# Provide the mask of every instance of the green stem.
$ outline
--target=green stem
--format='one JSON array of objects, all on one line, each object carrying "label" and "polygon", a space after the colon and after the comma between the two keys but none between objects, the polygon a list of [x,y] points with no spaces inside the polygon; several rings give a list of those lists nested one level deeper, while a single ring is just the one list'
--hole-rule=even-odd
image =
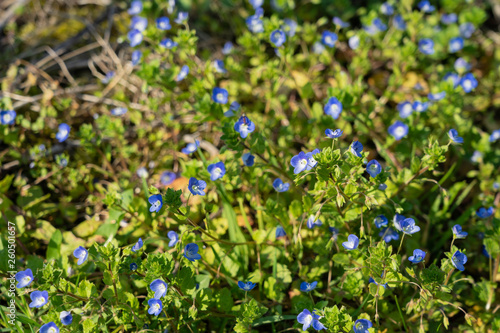
[{"label": "green stem", "polygon": [[404,232],[398,249],[397,253],[398,255],[400,251],[404,240],[405,234]]},{"label": "green stem", "polygon": [[402,320],[402,322],[406,332],[408,332],[408,327],[407,329],[406,323],[403,316],[401,309],[399,305],[398,300],[395,294],[394,297],[397,307],[399,314]]}]

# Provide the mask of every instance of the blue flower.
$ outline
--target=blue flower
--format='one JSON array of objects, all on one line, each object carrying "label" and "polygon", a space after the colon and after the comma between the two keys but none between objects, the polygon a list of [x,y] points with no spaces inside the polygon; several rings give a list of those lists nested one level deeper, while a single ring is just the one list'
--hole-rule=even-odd
[{"label": "blue flower", "polygon": [[317,310],[313,310],[313,320],[312,325],[314,329],[319,331],[320,330],[326,330],[326,328],[319,320],[323,317],[316,314],[315,311]]},{"label": "blue flower", "polygon": [[128,32],[127,37],[129,41],[131,47],[134,47],[138,45],[142,42],[143,39],[143,35],[142,34],[139,30],[133,29]]},{"label": "blue flower", "polygon": [[455,70],[460,74],[461,74],[470,70],[471,69],[471,65],[464,59],[463,58],[459,58],[455,61],[454,66]]},{"label": "blue flower", "polygon": [[293,156],[291,160],[291,164],[294,168],[294,174],[298,174],[303,171],[307,169],[309,159],[305,152],[301,152],[297,155]]},{"label": "blue flower", "polygon": [[444,81],[452,83],[454,88],[458,86],[460,82],[460,76],[457,74],[452,72],[447,72],[443,78],[443,82]]},{"label": "blue flower", "polygon": [[77,264],[77,265],[81,265],[82,264],[87,260],[88,256],[88,252],[84,247],[80,246],[79,247],[75,249],[73,253],[74,257],[78,259]]},{"label": "blue flower", "polygon": [[249,2],[255,10],[256,9],[262,7],[264,0],[249,0]]},{"label": "blue flower", "polygon": [[335,240],[337,240],[339,232],[339,230],[337,228],[333,227],[329,227],[329,230],[332,234],[332,238]]},{"label": "blue flower", "polygon": [[466,73],[462,78],[460,82],[460,85],[465,92],[468,93],[475,89],[477,87],[478,83],[472,73]]},{"label": "blue flower", "polygon": [[71,312],[67,311],[64,311],[60,312],[60,320],[63,325],[70,325],[72,322],[73,318],[71,314]]},{"label": "blue flower", "polygon": [[136,252],[140,249],[142,248],[143,244],[142,238],[139,238],[139,239],[136,244],[131,248],[132,252]]},{"label": "blue flower", "polygon": [[445,91],[441,91],[443,92],[435,93],[436,94],[430,93],[428,94],[428,98],[432,101],[437,101],[441,100],[446,96],[446,92]]},{"label": "blue flower", "polygon": [[392,5],[387,2],[386,2],[382,4],[380,8],[380,12],[385,15],[389,16],[394,14],[394,9]]},{"label": "blue flower", "polygon": [[70,132],[70,126],[65,123],[61,123],[58,127],[58,131],[56,135],[56,139],[60,142],[64,142],[68,137]]},{"label": "blue flower", "polygon": [[198,253],[199,248],[197,244],[195,243],[190,243],[186,245],[184,250],[184,254],[183,254],[185,258],[193,262],[193,261],[201,259],[201,255],[199,254]]},{"label": "blue flower", "polygon": [[369,333],[369,328],[371,328],[373,326],[371,321],[366,319],[360,319],[356,320],[353,326],[354,333]]},{"label": "blue flower", "polygon": [[222,53],[225,55],[227,55],[231,53],[233,49],[233,44],[229,41],[225,43],[223,49],[222,48]]},{"label": "blue flower", "polygon": [[451,129],[448,131],[448,135],[451,141],[455,142],[453,143],[458,143],[460,144],[464,142],[464,139],[458,135],[458,134],[457,130],[453,129]]},{"label": "blue flower", "polygon": [[177,82],[179,82],[183,80],[189,73],[189,67],[188,65],[184,65],[181,69],[175,80]]},{"label": "blue flower", "polygon": [[237,102],[235,101],[231,103],[228,112],[227,110],[224,114],[225,117],[230,117],[234,116],[237,111],[241,108],[241,105]]},{"label": "blue flower", "polygon": [[313,53],[318,54],[320,54],[324,52],[325,51],[325,47],[319,42],[315,42],[312,47],[312,49]]},{"label": "blue flower", "polygon": [[[221,73],[223,74],[227,73],[227,69],[226,71],[224,63],[222,60],[217,60],[217,59],[212,62],[214,68],[217,73]],[[225,104],[224,102],[223,104]]]},{"label": "blue flower", "polygon": [[206,182],[202,180],[197,180],[196,178],[192,177],[191,177],[189,181],[188,188],[190,192],[194,195],[199,195],[204,196],[205,194],[204,190],[206,187]]},{"label": "blue flower", "polygon": [[278,226],[276,229],[276,231],[275,235],[276,239],[280,238],[281,237],[285,237],[286,235],[286,233],[283,227],[282,226]]},{"label": "blue flower", "polygon": [[486,208],[482,207],[481,208],[480,207],[476,213],[476,215],[480,218],[487,218],[491,216],[494,212],[494,211],[493,207]]},{"label": "blue flower", "polygon": [[138,16],[134,16],[131,21],[130,30],[136,30],[142,33],[144,31],[145,31],[148,25],[148,21],[147,18],[142,17]]},{"label": "blue flower", "polygon": [[138,269],[138,265],[135,263],[131,263],[129,267],[131,271],[134,271]]},{"label": "blue flower", "polygon": [[359,47],[360,41],[360,39],[358,35],[353,35],[355,36],[350,37],[348,41],[349,47],[354,50],[355,50]]},{"label": "blue flower", "polygon": [[226,171],[225,166],[223,162],[218,162],[208,166],[207,169],[210,174],[210,178],[213,182],[214,181],[221,178],[225,175]]},{"label": "blue flower", "polygon": [[372,178],[374,178],[379,174],[382,172],[382,168],[380,164],[377,160],[373,160],[369,161],[366,167],[366,171],[369,173]]},{"label": "blue flower", "polygon": [[376,18],[372,21],[372,25],[375,29],[377,31],[381,32],[387,30],[387,25],[385,23],[384,24],[380,18]]},{"label": "blue flower", "polygon": [[384,191],[387,189],[387,185],[383,183],[379,185],[378,189]]},{"label": "blue flower", "polygon": [[238,281],[238,284],[239,288],[245,291],[249,291],[253,289],[256,285],[256,284],[251,282],[251,281],[246,282]]},{"label": "blue flower", "polygon": [[427,253],[419,249],[415,249],[413,252],[413,255],[408,258],[408,260],[414,264],[417,264],[423,261]]},{"label": "blue flower", "polygon": [[160,194],[154,194],[156,195],[151,195],[148,200],[151,205],[150,209],[148,210],[151,212],[159,212],[162,207],[163,202],[162,195]]},{"label": "blue flower", "polygon": [[115,76],[115,72],[114,71],[110,71],[106,73],[105,78],[100,81],[105,84],[109,83],[111,79]]},{"label": "blue flower", "polygon": [[362,157],[362,153],[361,153],[363,149],[363,145],[358,141],[355,141],[351,144],[350,149],[351,153],[356,156],[358,157]]},{"label": "blue flower", "polygon": [[443,14],[441,18],[441,22],[448,25],[457,22],[458,17],[457,16],[455,13],[451,13],[449,14]]},{"label": "blue flower", "polygon": [[453,255],[451,260],[454,267],[461,271],[464,271],[464,265],[467,261],[467,256],[461,252],[457,250]]},{"label": "blue flower", "polygon": [[242,160],[245,166],[249,166],[250,167],[254,165],[255,156],[250,153],[246,153],[242,155]]},{"label": "blue flower", "polygon": [[345,28],[350,26],[350,24],[349,23],[344,21],[340,18],[338,17],[334,17],[332,20],[333,24],[334,24],[340,28]]},{"label": "blue flower", "polygon": [[234,126],[234,130],[240,134],[241,138],[246,138],[250,132],[251,134],[255,129],[255,124],[251,121],[245,116],[241,116]]},{"label": "blue flower", "polygon": [[465,38],[469,38],[471,37],[475,30],[475,28],[473,24],[469,22],[465,22],[465,23],[460,24],[459,29],[460,35]]},{"label": "blue flower", "polygon": [[128,110],[124,107],[116,107],[118,108],[114,108],[110,111],[112,115],[116,116],[120,116],[126,114]]},{"label": "blue flower", "polygon": [[29,305],[30,308],[39,308],[47,304],[49,296],[48,295],[48,291],[41,291],[35,290],[37,291],[33,291],[30,295],[30,298],[32,301]]},{"label": "blue flower", "polygon": [[282,24],[282,29],[285,33],[287,36],[292,37],[295,35],[298,24],[294,20],[290,19],[285,19],[284,22],[283,26]]},{"label": "blue flower", "polygon": [[158,316],[161,312],[163,308],[163,306],[161,300],[153,298],[148,300],[148,304],[150,308],[149,307],[148,312],[151,316],[152,315]]},{"label": "blue flower", "polygon": [[32,270],[28,268],[24,271],[20,271],[16,273],[15,277],[18,283],[15,288],[23,288],[29,286],[32,282],[34,280]]},{"label": "blue flower", "polygon": [[491,257],[488,251],[487,250],[485,245],[482,246],[482,251],[483,255],[487,257],[487,258],[491,258]]},{"label": "blue flower", "polygon": [[283,45],[285,43],[286,39],[286,35],[282,30],[278,29],[276,30],[274,30],[270,35],[270,41],[275,47],[279,47]]},{"label": "blue flower", "polygon": [[402,31],[406,30],[407,25],[406,24],[405,20],[403,18],[400,14],[398,14],[394,16],[393,21],[393,26],[398,30]]},{"label": "blue flower", "polygon": [[401,118],[405,118],[409,117],[412,113],[413,112],[413,108],[411,103],[407,101],[400,103],[397,105],[397,109],[399,112]]},{"label": "blue flower", "polygon": [[196,139],[194,143],[188,143],[186,147],[181,150],[182,153],[187,154],[187,155],[192,153],[196,151],[200,145],[199,141],[197,140]]},{"label": "blue flower", "polygon": [[347,250],[352,250],[357,249],[357,248],[359,244],[359,239],[356,235],[352,234],[351,233],[348,237],[348,241],[342,243],[342,246]]},{"label": "blue flower", "polygon": [[330,97],[328,101],[324,107],[324,111],[326,115],[331,115],[334,119],[338,119],[343,109],[343,105],[342,104],[337,98],[334,97]]},{"label": "blue flower", "polygon": [[297,317],[297,321],[301,324],[303,324],[302,330],[305,331],[310,327],[313,321],[313,316],[309,310],[308,309],[304,309]]},{"label": "blue flower", "polygon": [[393,224],[395,228],[399,231],[402,231],[401,224],[402,221],[406,219],[406,217],[402,215],[398,214],[396,214],[393,219]]},{"label": "blue flower", "polygon": [[490,136],[489,138],[489,142],[494,142],[499,139],[500,139],[500,129],[496,130],[494,130]]},{"label": "blue flower", "polygon": [[336,33],[327,30],[323,32],[321,40],[324,45],[329,47],[332,48],[334,47],[336,42],[338,39],[338,37]]},{"label": "blue flower", "polygon": [[428,13],[433,12],[435,9],[435,7],[429,4],[431,3],[427,0],[423,0],[425,1],[421,1],[418,5],[419,9],[423,12]]},{"label": "blue flower", "polygon": [[181,10],[178,14],[177,18],[174,21],[178,24],[183,24],[188,19],[189,15],[187,12],[182,12]]},{"label": "blue flower", "polygon": [[458,224],[453,226],[452,230],[455,238],[461,239],[466,238],[466,236],[469,234],[466,232],[462,231],[462,227]]},{"label": "blue flower", "polygon": [[319,282],[315,281],[311,283],[306,282],[302,282],[300,286],[300,291],[305,292],[309,292],[315,289],[318,283]]},{"label": "blue flower", "polygon": [[50,322],[45,324],[40,327],[39,333],[59,333],[60,331],[56,324],[54,322]]},{"label": "blue flower", "polygon": [[309,229],[313,229],[316,226],[320,226],[322,225],[322,221],[318,219],[316,219],[315,215],[310,215],[307,221],[307,226]]},{"label": "blue flower", "polygon": [[402,122],[400,121],[396,121],[395,123],[388,128],[388,133],[391,135],[398,141],[400,140],[408,134],[408,126]]},{"label": "blue flower", "polygon": [[160,40],[159,46],[163,48],[170,49],[174,48],[174,47],[178,46],[178,43],[173,41],[173,40],[169,38],[166,38],[161,41]]},{"label": "blue flower", "polygon": [[14,123],[17,113],[13,110],[3,110],[1,111],[0,112],[0,123],[4,125],[10,125]]},{"label": "blue flower", "polygon": [[212,92],[212,98],[214,102],[221,104],[226,104],[228,101],[228,91],[225,89],[217,87],[215,87]]},{"label": "blue flower", "polygon": [[383,215],[379,215],[374,219],[374,223],[377,228],[386,227],[388,224],[388,219]]},{"label": "blue flower", "polygon": [[164,296],[166,295],[168,284],[164,282],[164,281],[160,279],[155,279],[157,280],[152,281],[150,285],[150,289],[155,293],[154,298],[155,299],[160,299]]},{"label": "blue flower", "polygon": [[249,16],[246,20],[246,24],[249,30],[253,33],[260,33],[264,31],[263,20],[262,22],[261,18],[263,14],[263,11],[256,11],[255,15]]},{"label": "blue flower", "polygon": [[477,163],[482,159],[483,155],[481,152],[476,150],[475,152],[474,150],[472,157],[471,155],[471,160],[472,162]]},{"label": "blue flower", "polygon": [[410,218],[406,218],[400,223],[401,227],[401,231],[405,234],[406,234],[410,235],[420,231],[420,227],[416,225],[414,219]]},{"label": "blue flower", "polygon": [[179,241],[179,237],[177,233],[174,231],[169,231],[167,235],[167,236],[170,240],[168,246],[170,247],[174,247],[177,243]]},{"label": "blue flower", "polygon": [[448,48],[450,53],[454,53],[459,51],[463,48],[464,44],[464,42],[463,38],[459,37],[454,37],[456,38],[452,38],[449,43],[449,48]]},{"label": "blue flower", "polygon": [[130,7],[127,12],[131,15],[136,15],[142,12],[143,6],[142,1],[132,1],[130,5]]},{"label": "blue flower", "polygon": [[427,110],[429,105],[429,102],[427,102],[415,101],[412,106],[413,106],[414,111],[419,112],[423,112]]},{"label": "blue flower", "polygon": [[424,53],[422,54],[430,55],[434,54],[434,44],[433,40],[429,39],[421,39],[418,44],[420,52]]},{"label": "blue flower", "polygon": [[308,165],[306,170],[310,170],[316,166],[317,165],[317,161],[314,159],[314,155],[315,155],[321,152],[320,151],[319,149],[315,149],[311,152],[306,153],[307,159],[308,157]]},{"label": "blue flower", "polygon": [[397,231],[389,227],[388,228],[384,228],[379,232],[379,236],[383,237],[384,241],[387,243],[388,243],[393,240],[397,240],[399,239],[399,235]]},{"label": "blue flower", "polygon": [[177,176],[174,172],[168,171],[166,171],[161,174],[160,181],[162,185],[167,186],[171,184],[177,177]]},{"label": "blue flower", "polygon": [[325,131],[325,135],[329,138],[334,139],[340,137],[343,133],[343,131],[339,129],[333,130],[329,129],[326,129]]},{"label": "blue flower", "polygon": [[274,180],[273,185],[274,189],[278,192],[285,192],[289,190],[290,184],[289,183],[285,183],[279,178],[278,178]]}]

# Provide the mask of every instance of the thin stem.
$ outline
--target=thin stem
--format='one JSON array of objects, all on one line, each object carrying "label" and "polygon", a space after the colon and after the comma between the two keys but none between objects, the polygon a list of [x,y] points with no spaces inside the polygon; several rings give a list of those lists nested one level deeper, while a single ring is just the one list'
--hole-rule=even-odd
[{"label": "thin stem", "polygon": [[398,255],[400,251],[404,240],[405,234],[404,232],[403,235],[404,236],[402,236],[400,244],[398,249],[397,253]]}]

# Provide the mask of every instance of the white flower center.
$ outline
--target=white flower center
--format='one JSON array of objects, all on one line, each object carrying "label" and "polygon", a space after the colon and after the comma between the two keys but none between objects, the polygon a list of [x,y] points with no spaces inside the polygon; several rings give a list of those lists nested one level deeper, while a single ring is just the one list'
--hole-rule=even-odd
[{"label": "white flower center", "polygon": [[405,131],[403,127],[401,126],[399,127],[397,127],[395,131],[396,136],[403,136],[405,133]]},{"label": "white flower center", "polygon": [[307,160],[305,159],[301,159],[299,162],[299,164],[303,167],[307,165]]},{"label": "white flower center", "polygon": [[217,95],[217,99],[220,100],[224,99],[223,98],[223,94],[222,93],[218,93]]},{"label": "white flower center", "polygon": [[464,81],[463,85],[464,89],[468,90],[472,88],[472,85],[470,80],[465,80],[467,81]]},{"label": "white flower center", "polygon": [[24,277],[23,280],[24,282],[28,282],[31,281],[31,278],[28,276]]},{"label": "white flower center", "polygon": [[4,121],[6,122],[10,122],[12,118],[11,118],[10,114],[6,114],[5,116],[4,114]]},{"label": "white flower center", "polygon": [[328,44],[332,44],[333,41],[331,37],[329,36],[328,35],[325,39],[325,42]]},{"label": "white flower center", "polygon": [[307,315],[305,319],[304,325],[305,324],[309,324],[313,319],[312,315]]}]

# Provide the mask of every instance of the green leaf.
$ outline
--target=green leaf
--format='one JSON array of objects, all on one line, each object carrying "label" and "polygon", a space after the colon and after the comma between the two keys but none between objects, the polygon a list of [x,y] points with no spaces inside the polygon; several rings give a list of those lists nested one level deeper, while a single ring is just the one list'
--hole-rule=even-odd
[{"label": "green leaf", "polygon": [[61,255],[60,254],[60,249],[62,241],[62,235],[61,231],[57,229],[52,235],[50,239],[49,244],[47,250],[47,254],[46,256],[47,260],[54,259],[59,259]]}]

